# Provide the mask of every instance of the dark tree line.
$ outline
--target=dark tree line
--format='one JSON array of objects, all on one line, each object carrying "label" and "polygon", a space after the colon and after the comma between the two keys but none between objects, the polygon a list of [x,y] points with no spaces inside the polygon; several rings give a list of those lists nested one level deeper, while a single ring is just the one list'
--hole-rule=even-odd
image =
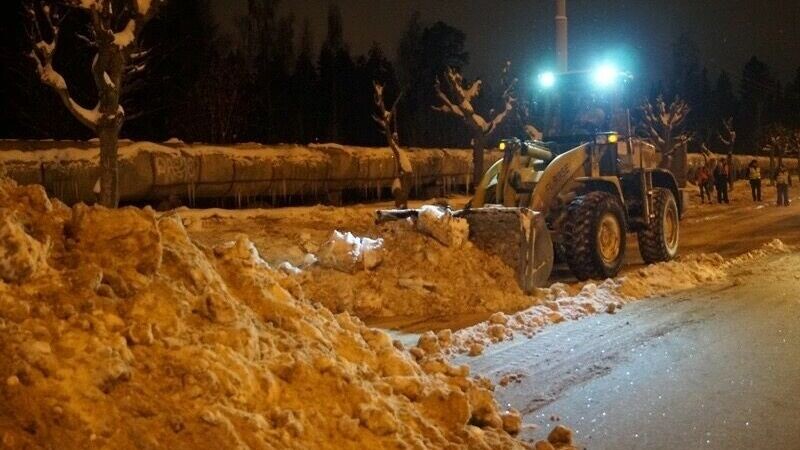
[{"label": "dark tree line", "polygon": [[[387,101],[392,102],[402,89],[404,96],[397,109],[396,126],[401,145],[469,147],[472,139],[459,118],[437,112],[436,77],[442,80],[450,67],[458,71],[469,64],[465,33],[443,22],[423,23],[418,14],[411,17],[398,43],[397,55],[389,55],[376,42],[365,55],[354,55],[344,40],[341,12],[334,6],[329,9],[327,31],[317,48],[307,21],[278,13],[279,0],[248,0],[248,14],[240,20],[234,35],[224,35],[214,23],[208,0],[169,0],[141,35],[144,70],[132,76],[126,86],[123,104],[127,117],[121,136],[133,139],[159,141],[176,137],[188,142],[229,143],[247,141],[282,143],[336,142],[369,146],[386,145],[386,138],[372,119],[375,108],[373,82],[382,84]],[[652,102],[661,94],[667,102],[679,95],[692,108],[683,126],[694,135],[693,147],[706,143],[712,148],[721,148],[719,136],[725,119],[733,117],[737,150],[750,152],[767,144],[772,129],[800,129],[800,68],[793,81],[784,87],[766,64],[754,57],[737,74],[724,72],[713,78],[705,67],[695,42],[683,35],[674,43],[671,70],[649,90]],[[0,138],[61,139],[86,139],[92,136],[60,106],[59,99],[39,83],[27,56],[31,46],[24,27],[22,0],[0,1],[0,105]],[[75,99],[87,105],[95,102],[89,70],[91,53],[79,37],[81,23],[67,16],[62,24],[64,38],[53,66],[74,82],[69,87]],[[485,114],[503,107],[501,70],[498,66],[495,79],[481,79],[481,94],[473,100],[475,109]],[[527,94],[519,92],[518,107],[495,135],[519,134]],[[630,98],[634,109],[642,98]]]},{"label": "dark tree line", "polygon": [[669,83],[659,82],[651,88],[651,100],[663,95],[665,99],[681,98],[689,104],[691,111],[686,120],[684,128],[694,136],[691,146],[698,148],[705,144],[711,148],[726,150],[728,130],[724,121],[731,119],[732,129],[736,131],[735,150],[748,153],[760,150],[768,145],[776,128],[800,129],[800,67],[791,82],[784,86],[767,64],[753,56],[743,67],[741,73],[733,74],[723,71],[712,82],[708,71],[702,64],[699,48],[687,35],[681,35],[673,45],[672,70],[669,74]]}]

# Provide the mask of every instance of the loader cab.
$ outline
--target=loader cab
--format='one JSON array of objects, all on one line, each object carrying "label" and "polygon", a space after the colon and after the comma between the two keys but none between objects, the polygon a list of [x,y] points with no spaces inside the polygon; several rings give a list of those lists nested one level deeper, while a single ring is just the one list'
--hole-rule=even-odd
[{"label": "loader cab", "polygon": [[627,133],[627,112],[623,105],[623,93],[631,78],[629,74],[619,71],[609,64],[590,71],[576,71],[559,74],[547,73],[540,75],[534,110],[536,121],[543,125],[543,140],[554,153],[560,154],[585,143],[593,143],[598,134],[614,132],[623,134]]}]

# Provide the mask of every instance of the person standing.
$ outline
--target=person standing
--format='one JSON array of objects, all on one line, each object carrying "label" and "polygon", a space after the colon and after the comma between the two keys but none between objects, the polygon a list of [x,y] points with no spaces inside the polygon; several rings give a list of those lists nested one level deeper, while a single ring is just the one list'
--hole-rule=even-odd
[{"label": "person standing", "polygon": [[753,159],[748,167],[748,180],[749,178],[752,193],[752,197],[754,202],[762,202],[762,187],[761,172],[757,160]]},{"label": "person standing", "polygon": [[777,193],[777,206],[789,206],[789,181],[790,176],[788,171],[784,165],[780,164],[777,171],[775,179],[776,179]]},{"label": "person standing", "polygon": [[729,180],[729,169],[726,161],[722,158],[718,163],[713,173],[714,177],[715,186],[717,190],[717,200],[719,204],[724,203],[729,204],[728,192]]},{"label": "person standing", "polygon": [[709,161],[699,168],[697,173],[696,180],[698,186],[700,191],[701,203],[705,203],[706,196],[708,198],[708,202],[711,203],[712,202],[711,195],[712,176],[711,171],[709,167]]}]

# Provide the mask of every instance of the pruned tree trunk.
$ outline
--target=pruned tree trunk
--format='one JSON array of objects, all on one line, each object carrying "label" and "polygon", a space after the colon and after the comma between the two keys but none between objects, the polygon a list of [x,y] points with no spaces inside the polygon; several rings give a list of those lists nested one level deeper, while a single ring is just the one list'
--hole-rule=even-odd
[{"label": "pruned tree trunk", "polygon": [[484,171],[485,151],[487,144],[488,136],[482,133],[478,134],[476,133],[473,138],[473,172],[472,176],[473,178],[472,183],[474,187],[479,185],[483,177]]},{"label": "pruned tree trunk", "polygon": [[[644,114],[643,127],[647,135],[648,140],[654,145],[661,155],[660,168],[673,170],[675,153],[686,146],[691,139],[691,135],[681,132],[682,125],[690,111],[689,105],[678,97],[668,106],[660,95],[654,107],[648,100],[644,102],[641,109]],[[685,179],[687,174],[675,174]]]},{"label": "pruned tree trunk", "polygon": [[[117,207],[119,203],[118,158],[118,137],[126,115],[120,104],[126,70],[139,71],[143,69],[142,65],[129,67],[136,41],[144,26],[164,0],[127,0],[118,3],[111,0],[42,0],[35,9],[32,1],[28,3],[27,10],[29,18],[28,31],[34,47],[29,56],[34,62],[41,81],[55,91],[73,116],[96,134],[100,142],[100,203],[107,207]],[[78,10],[85,13],[89,23],[90,37],[81,36],[97,53],[92,64],[91,71],[99,101],[93,109],[83,107],[71,97],[67,81],[53,68],[53,60],[59,41],[60,23],[63,18],[62,10],[67,8]]]},{"label": "pruned tree trunk", "polygon": [[438,76],[435,85],[435,90],[441,104],[433,107],[435,110],[459,117],[471,131],[473,156],[473,186],[476,190],[484,174],[484,155],[486,146],[490,138],[509,115],[515,106],[516,102],[513,92],[516,83],[516,79],[506,83],[506,79],[511,63],[507,63],[503,71],[505,88],[502,97],[504,104],[504,109],[498,114],[491,110],[489,114],[494,116],[491,120],[487,120],[482,116],[476,113],[473,102],[480,93],[482,83],[480,79],[466,84],[461,74],[450,67],[445,74],[445,79],[447,83],[447,90],[443,90]]},{"label": "pruned tree trunk", "polygon": [[737,135],[733,125],[733,118],[732,117],[723,120],[723,126],[724,132],[719,132],[717,133],[719,139],[727,149],[727,159],[728,165],[731,170],[729,176],[729,187],[733,190],[734,183],[738,177],[737,171],[734,168],[734,162],[733,153],[735,146]]},{"label": "pruned tree trunk", "polygon": [[392,194],[395,201],[395,207],[403,209],[408,207],[408,202],[410,198],[411,187],[413,182],[413,168],[407,154],[399,145],[399,136],[396,129],[397,106],[403,94],[398,95],[390,110],[386,110],[384,98],[384,86],[377,82],[374,82],[374,99],[377,110],[377,114],[373,116],[374,120],[378,123],[387,139],[388,144],[393,153],[395,165],[394,170],[395,177],[392,186]]}]

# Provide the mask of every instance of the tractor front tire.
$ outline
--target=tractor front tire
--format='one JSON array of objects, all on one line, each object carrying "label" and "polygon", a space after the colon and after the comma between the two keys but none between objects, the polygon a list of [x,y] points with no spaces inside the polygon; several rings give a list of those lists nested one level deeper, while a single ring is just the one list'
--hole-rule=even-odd
[{"label": "tractor front tire", "polygon": [[624,261],[626,246],[626,232],[627,228],[624,211],[619,199],[615,196],[606,192],[596,191],[575,198],[568,207],[567,218],[563,226],[563,237],[566,263],[579,281],[612,278],[618,274]]},{"label": "tractor front tire", "polygon": [[645,263],[650,264],[669,261],[677,256],[679,244],[679,213],[673,193],[669,189],[657,188],[654,193],[653,204],[653,213],[649,225],[638,232],[638,239],[641,256]]}]

